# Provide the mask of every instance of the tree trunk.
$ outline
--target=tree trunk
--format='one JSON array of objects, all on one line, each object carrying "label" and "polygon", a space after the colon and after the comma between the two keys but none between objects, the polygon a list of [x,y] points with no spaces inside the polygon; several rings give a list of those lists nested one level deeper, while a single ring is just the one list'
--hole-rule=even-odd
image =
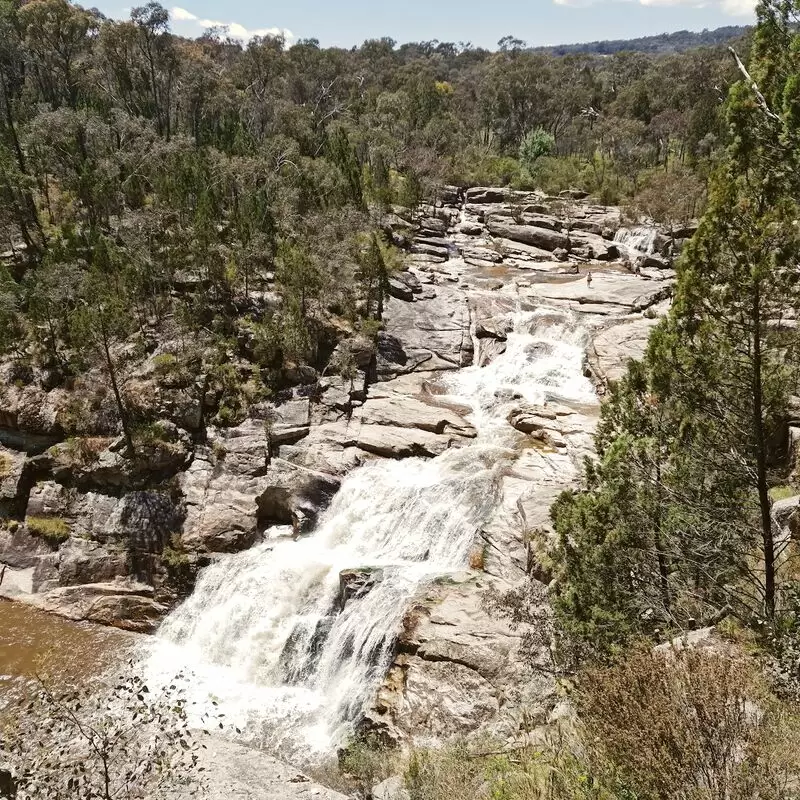
[{"label": "tree trunk", "polygon": [[[0,69],[0,87],[3,93],[3,104],[5,109],[6,123],[10,136],[18,166],[22,174],[28,175],[26,160],[19,140],[12,112],[10,94],[4,73]],[[31,252],[39,249],[39,244],[44,242],[45,238],[38,215],[34,199],[30,191],[25,188],[22,192],[30,221],[38,231],[40,241],[35,243],[30,235],[23,213],[18,215],[22,234],[27,246]]]},{"label": "tree trunk", "polygon": [[661,463],[658,462],[656,468],[656,490],[657,494],[656,509],[654,523],[654,543],[656,550],[660,581],[660,586],[663,604],[666,612],[670,613],[671,603],[669,588],[669,571],[663,545],[661,526],[661,509],[663,501],[663,495],[661,481]]},{"label": "tree trunk", "polygon": [[753,327],[752,396],[753,425],[756,449],[756,477],[759,505],[764,566],[764,612],[768,620],[774,618],[775,610],[775,549],[770,502],[768,490],[767,471],[766,436],[763,411],[762,362],[760,308],[760,287],[756,286],[754,294],[751,316]]},{"label": "tree trunk", "polygon": [[100,313],[100,329],[104,354],[112,388],[117,406],[123,432],[130,457],[135,457],[135,449],[129,423],[127,412],[122,398],[117,379],[116,371],[110,351],[109,338],[105,321],[102,310]]}]

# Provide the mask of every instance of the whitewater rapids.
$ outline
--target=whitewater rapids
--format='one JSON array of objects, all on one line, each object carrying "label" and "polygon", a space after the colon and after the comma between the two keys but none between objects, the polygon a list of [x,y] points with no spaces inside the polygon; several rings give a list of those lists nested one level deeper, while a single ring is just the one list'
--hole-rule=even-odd
[{"label": "whitewater rapids", "polygon": [[[432,459],[374,460],[349,474],[314,532],[294,542],[281,527],[267,532],[265,542],[243,553],[224,556],[201,572],[193,594],[163,622],[148,658],[152,680],[167,680],[181,669],[191,673],[190,696],[202,710],[213,697],[229,729],[240,728],[247,740],[288,757],[308,759],[311,752],[328,753],[345,737],[382,680],[394,654],[394,643],[411,600],[428,581],[465,570],[478,533],[502,500],[502,470],[514,460],[520,435],[507,422],[508,412],[522,401],[539,405],[551,400],[590,404],[598,402],[592,384],[583,374],[585,334],[573,319],[560,313],[560,323],[551,309],[514,314],[505,352],[484,368],[470,367],[441,377],[445,393],[460,404],[471,407],[477,438]],[[340,572],[355,570],[373,585],[360,596],[341,605]]]}]

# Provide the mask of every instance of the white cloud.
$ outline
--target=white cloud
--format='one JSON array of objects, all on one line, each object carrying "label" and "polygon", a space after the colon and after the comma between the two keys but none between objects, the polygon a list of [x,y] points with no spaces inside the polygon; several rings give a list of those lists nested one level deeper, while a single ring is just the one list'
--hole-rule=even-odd
[{"label": "white cloud", "polygon": [[185,9],[178,7],[173,7],[171,11],[171,16],[174,21],[193,21],[198,19],[196,15],[193,14]]},{"label": "white cloud", "polygon": [[[747,16],[752,15],[757,0],[613,0],[617,2],[634,2],[644,6],[705,8],[716,7],[720,9],[726,14],[734,16]],[[577,7],[582,7],[606,0],[552,0],[558,5]]]},{"label": "white cloud", "polygon": [[256,36],[283,36],[288,42],[295,38],[293,33],[288,29],[276,27],[249,29],[239,23],[208,19],[201,19],[186,9],[179,7],[173,7],[170,12],[173,21],[177,23],[185,23],[179,27],[184,27],[188,24],[198,32],[210,28],[226,28],[230,37],[246,42]]}]

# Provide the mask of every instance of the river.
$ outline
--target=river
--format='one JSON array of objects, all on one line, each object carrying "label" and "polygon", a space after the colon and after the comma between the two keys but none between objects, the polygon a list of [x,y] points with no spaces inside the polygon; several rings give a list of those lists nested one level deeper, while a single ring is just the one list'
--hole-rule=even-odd
[{"label": "river", "polygon": [[[298,541],[271,538],[246,552],[220,558],[201,574],[193,595],[167,618],[153,643],[151,669],[167,681],[178,665],[191,672],[196,701],[213,694],[236,726],[245,729],[251,742],[296,761],[311,752],[330,752],[345,739],[350,727],[385,674],[394,651],[394,641],[411,600],[422,587],[438,577],[465,569],[474,538],[501,501],[500,478],[516,457],[515,443],[523,437],[508,424],[507,416],[520,398],[537,405],[550,399],[585,404],[596,404],[594,388],[582,370],[586,331],[567,313],[545,309],[511,314],[507,350],[485,368],[469,367],[443,377],[441,389],[456,405],[468,407],[478,435],[464,447],[450,449],[433,459],[379,460],[350,473],[314,532]],[[357,567],[370,585],[357,601],[341,605],[340,573]]]}]

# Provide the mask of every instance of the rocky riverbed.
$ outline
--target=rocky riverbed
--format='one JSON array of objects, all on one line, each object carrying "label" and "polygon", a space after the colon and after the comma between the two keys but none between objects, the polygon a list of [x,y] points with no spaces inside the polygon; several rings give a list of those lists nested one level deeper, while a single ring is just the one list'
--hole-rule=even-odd
[{"label": "rocky riverbed", "polygon": [[[514,628],[486,602],[537,576],[545,584],[532,533],[547,537],[550,505],[559,492],[578,483],[582,460],[591,451],[598,399],[554,385],[531,400],[522,387],[516,392],[512,348],[525,346],[520,367],[550,357],[561,336],[581,347],[580,369],[562,380],[583,380],[601,396],[608,381],[620,376],[628,359],[641,354],[649,332],[668,305],[674,274],[669,264],[683,242],[646,228],[624,228],[620,211],[570,195],[554,198],[490,188],[447,190],[417,211],[397,209],[385,219],[386,232],[408,253],[404,269],[391,277],[385,325],[375,346],[357,336],[340,341],[332,363],[344,353],[355,368],[345,378],[331,371],[298,374],[298,384],[270,403],[261,403],[239,427],[209,431],[205,442],[194,435],[201,414],[196,394],[158,379],[157,358],[170,346],[167,342],[129,374],[125,389],[130,400],[162,408],[165,446],[145,464],[131,465],[122,455],[119,441],[77,441],[64,439],[65,390],[11,380],[11,365],[0,365],[0,518],[0,562],[5,568],[0,593],[65,617],[151,633],[191,586],[198,570],[256,546],[298,544],[322,522],[343,481],[360,466],[412,458],[429,460],[484,440],[486,407],[503,409],[503,465],[492,479],[496,499],[475,530],[460,567],[420,579],[390,641],[380,644],[388,659],[363,710],[369,725],[389,739],[438,738],[485,729],[513,734],[523,713],[546,718],[556,702],[545,671],[533,669],[524,629]],[[332,620],[369,598],[377,579],[363,572],[368,563],[352,563],[337,577],[339,594],[326,616]],[[495,384],[482,386],[480,372],[501,364]],[[429,560],[425,550],[410,559]]]}]

